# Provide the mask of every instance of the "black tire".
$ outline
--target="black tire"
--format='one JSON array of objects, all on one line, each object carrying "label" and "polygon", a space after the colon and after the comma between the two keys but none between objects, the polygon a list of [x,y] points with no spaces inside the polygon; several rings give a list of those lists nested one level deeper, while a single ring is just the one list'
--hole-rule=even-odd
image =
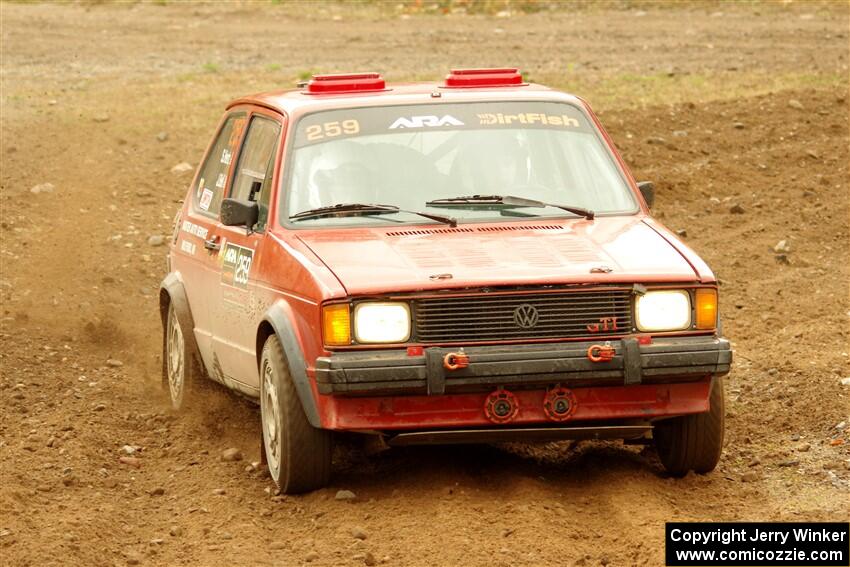
[{"label": "black tire", "polygon": [[260,380],[261,388],[260,399],[263,440],[263,449],[270,474],[281,493],[292,494],[307,492],[326,486],[330,479],[332,452],[332,437],[330,431],[314,428],[308,421],[291,377],[283,350],[277,337],[273,335],[267,339],[263,349],[260,364]]},{"label": "black tire", "polygon": [[164,329],[163,344],[163,364],[162,387],[169,396],[173,410],[180,410],[187,406],[202,381],[203,377],[195,358],[185,338],[193,330],[183,328],[177,316],[173,303],[169,303]]},{"label": "black tire", "polygon": [[666,470],[673,476],[684,476],[691,470],[702,475],[713,470],[720,460],[724,441],[725,417],[725,401],[723,379],[718,377],[713,380],[710,398],[710,408],[707,412],[668,419],[656,423],[653,435],[658,456]]}]

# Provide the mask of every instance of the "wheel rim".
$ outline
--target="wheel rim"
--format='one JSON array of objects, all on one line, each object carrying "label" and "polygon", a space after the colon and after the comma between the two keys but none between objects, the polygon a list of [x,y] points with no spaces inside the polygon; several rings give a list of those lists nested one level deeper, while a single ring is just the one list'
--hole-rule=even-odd
[{"label": "wheel rim", "polygon": [[266,359],[263,364],[263,394],[261,408],[264,441],[268,466],[273,478],[277,480],[280,466],[281,452],[281,432],[279,424],[280,408],[271,365]]},{"label": "wheel rim", "polygon": [[167,374],[170,394],[172,403],[174,407],[179,407],[182,400],[183,389],[184,385],[184,340],[179,323],[176,319],[176,314],[172,309],[169,319],[167,341]]}]

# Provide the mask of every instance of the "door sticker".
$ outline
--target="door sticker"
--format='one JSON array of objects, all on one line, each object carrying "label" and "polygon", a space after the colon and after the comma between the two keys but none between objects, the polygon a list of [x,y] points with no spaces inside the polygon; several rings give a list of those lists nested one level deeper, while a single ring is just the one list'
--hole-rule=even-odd
[{"label": "door sticker", "polygon": [[209,210],[210,205],[213,197],[213,193],[210,189],[204,188],[202,192],[201,197],[199,203],[200,208],[204,210]]},{"label": "door sticker", "polygon": [[222,269],[222,283],[235,287],[246,289],[253,259],[253,250],[240,246],[228,242],[224,247]]}]

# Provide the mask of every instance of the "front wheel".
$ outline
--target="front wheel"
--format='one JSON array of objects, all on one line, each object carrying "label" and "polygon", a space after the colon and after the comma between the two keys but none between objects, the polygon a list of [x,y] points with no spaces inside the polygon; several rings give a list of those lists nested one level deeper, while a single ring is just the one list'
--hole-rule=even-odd
[{"label": "front wheel", "polygon": [[163,345],[164,368],[162,384],[164,389],[168,391],[172,409],[181,410],[186,406],[193,391],[197,388],[202,378],[187,342],[174,305],[170,303],[168,308]]},{"label": "front wheel", "polygon": [[709,411],[703,413],[682,416],[661,421],[656,424],[653,435],[657,452],[665,469],[674,476],[683,476],[691,470],[701,474],[711,472],[718,464],[722,451],[724,436],[725,401],[723,379],[718,377],[713,380],[711,390]]},{"label": "front wheel", "polygon": [[273,335],[265,342],[260,363],[261,389],[260,403],[263,439],[263,446],[270,475],[280,491],[286,494],[303,493],[323,487],[329,482],[331,469],[332,443],[330,431],[314,428],[309,422],[304,412],[288,369],[288,365],[278,338]]}]

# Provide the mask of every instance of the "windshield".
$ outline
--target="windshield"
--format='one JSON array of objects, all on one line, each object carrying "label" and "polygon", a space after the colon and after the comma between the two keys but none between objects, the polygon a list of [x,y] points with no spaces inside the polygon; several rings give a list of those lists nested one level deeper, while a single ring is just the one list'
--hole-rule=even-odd
[{"label": "windshield", "polygon": [[428,203],[436,200],[473,195],[510,195],[547,203],[586,208],[598,214],[633,213],[637,204],[595,129],[581,111],[571,104],[551,102],[481,102],[458,104],[435,104],[343,109],[306,114],[295,126],[293,155],[288,170],[288,190],[282,191],[281,223],[304,227],[354,225],[389,225],[395,223],[422,223],[422,217],[403,211],[391,214],[305,217],[290,221],[291,216],[308,210],[348,203],[394,205],[400,209],[449,214],[460,222],[545,217],[569,217],[575,214],[550,206],[520,207],[486,203]]}]

